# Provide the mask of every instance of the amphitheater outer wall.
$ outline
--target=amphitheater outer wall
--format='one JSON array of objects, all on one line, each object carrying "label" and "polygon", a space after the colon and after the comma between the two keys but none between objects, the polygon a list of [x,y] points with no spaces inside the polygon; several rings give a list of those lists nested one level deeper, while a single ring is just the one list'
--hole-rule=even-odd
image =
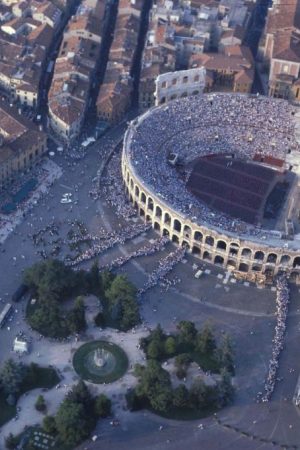
[{"label": "amphitheater outer wall", "polygon": [[[126,150],[124,147],[122,158],[122,174],[127,196],[130,201],[134,206],[141,218],[147,223],[151,224],[153,228],[161,234],[169,236],[170,240],[180,246],[185,246],[187,250],[205,262],[211,263],[228,270],[237,270],[241,272],[250,273],[275,275],[280,272],[285,272],[297,280],[300,274],[300,252],[289,250],[283,247],[276,247],[227,234],[191,221],[180,214],[163,201],[153,192],[137,177],[127,156]],[[126,146],[126,139],[124,145]]]}]

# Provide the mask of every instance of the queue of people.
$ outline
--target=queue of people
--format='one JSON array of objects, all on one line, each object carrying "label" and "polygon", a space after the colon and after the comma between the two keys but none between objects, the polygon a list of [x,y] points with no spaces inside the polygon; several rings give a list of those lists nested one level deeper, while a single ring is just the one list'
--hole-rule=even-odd
[{"label": "queue of people", "polygon": [[264,387],[264,393],[259,393],[258,400],[263,402],[267,402],[269,401],[274,390],[277,378],[277,373],[279,365],[279,359],[281,351],[283,347],[284,336],[286,328],[286,322],[288,310],[289,296],[289,289],[286,277],[282,276],[277,279],[276,286],[276,319],[275,334],[273,340],[273,344],[272,355],[269,364],[268,372]]}]

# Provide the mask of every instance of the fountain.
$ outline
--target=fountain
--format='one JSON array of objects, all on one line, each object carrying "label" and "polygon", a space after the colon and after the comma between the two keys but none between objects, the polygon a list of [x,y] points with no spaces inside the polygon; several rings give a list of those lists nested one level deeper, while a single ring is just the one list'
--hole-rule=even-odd
[{"label": "fountain", "polygon": [[96,366],[100,368],[104,367],[107,361],[107,352],[102,348],[97,348],[94,352],[94,362]]}]

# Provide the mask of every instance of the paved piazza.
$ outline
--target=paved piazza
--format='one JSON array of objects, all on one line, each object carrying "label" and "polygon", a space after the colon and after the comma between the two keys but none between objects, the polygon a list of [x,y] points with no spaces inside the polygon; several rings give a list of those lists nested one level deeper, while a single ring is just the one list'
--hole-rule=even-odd
[{"label": "paved piazza", "polygon": [[[281,356],[277,383],[271,402],[264,404],[255,402],[257,392],[262,391],[271,353],[275,322],[275,293],[271,288],[259,290],[256,286],[233,281],[229,272],[203,262],[189,254],[167,276],[167,290],[160,285],[150,289],[141,297],[141,311],[144,323],[133,332],[120,333],[107,329],[99,332],[92,323],[96,305],[92,298],[87,300],[87,318],[89,326],[85,336],[78,343],[73,339],[64,343],[50,342],[29,330],[23,319],[25,305],[24,301],[14,306],[16,311],[8,327],[1,330],[1,362],[14,355],[11,351],[14,337],[20,329],[33,338],[31,355],[21,357],[24,362],[35,361],[41,365],[52,364],[60,370],[64,377],[59,388],[44,393],[50,414],[54,412],[68,389],[78,378],[72,367],[72,357],[76,348],[91,339],[106,339],[116,343],[127,352],[129,360],[129,370],[121,379],[110,385],[91,385],[92,392],[104,392],[112,396],[114,414],[121,424],[113,428],[107,420],[100,420],[96,432],[100,437],[96,443],[88,442],[78,448],[114,450],[157,450],[172,449],[239,450],[300,448],[300,421],[299,412],[292,402],[300,370],[299,346],[300,332],[300,298],[298,286],[292,285],[284,349]],[[194,320],[200,327],[208,318],[212,320],[218,334],[225,330],[231,334],[235,343],[236,357],[236,397],[233,405],[221,411],[216,418],[211,417],[200,421],[184,422],[166,420],[144,411],[133,413],[126,412],[124,395],[127,388],[136,382],[131,370],[135,362],[144,362],[144,356],[137,346],[140,337],[147,334],[146,328],[161,323],[166,332],[175,330],[175,322],[183,319]],[[57,156],[53,159],[63,170],[62,176],[55,181],[49,192],[33,209],[8,237],[0,248],[0,264],[1,306],[7,302],[21,280],[23,269],[41,258],[29,235],[44,227],[55,219],[60,221],[59,236],[65,239],[70,227],[67,221],[79,219],[87,226],[89,233],[97,235],[100,229],[121,231],[126,226],[140,223],[138,218],[128,219],[120,218],[106,202],[103,195],[94,201],[89,193],[93,188],[92,181],[107,154],[124,133],[124,125],[111,132],[97,144],[97,149],[88,151],[87,156],[72,168],[62,156]],[[158,263],[175,249],[174,244],[168,242],[164,248],[150,255],[131,259],[117,270],[121,273],[126,273],[139,288],[143,288],[150,274],[157,269]],[[3,448],[3,439],[8,433],[21,431],[24,425],[41,421],[42,415],[33,408],[38,389],[21,398],[18,405],[22,408],[17,421],[11,421],[1,429],[0,448]],[[109,249],[99,256],[99,263],[103,265],[131,254],[160,236],[150,229],[136,237]],[[71,207],[59,203],[64,192],[72,192],[78,203]],[[195,264],[207,272],[199,279],[194,278]],[[90,259],[80,266],[87,267],[92,263]],[[115,180],[116,185],[122,181]]]}]

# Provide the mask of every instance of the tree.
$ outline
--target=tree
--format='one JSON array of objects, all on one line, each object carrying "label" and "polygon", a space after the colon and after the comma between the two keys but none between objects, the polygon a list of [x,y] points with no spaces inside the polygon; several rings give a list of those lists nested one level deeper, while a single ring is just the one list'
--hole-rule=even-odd
[{"label": "tree", "polygon": [[105,290],[105,296],[108,303],[108,308],[112,318],[122,330],[127,330],[136,325],[140,321],[139,310],[136,298],[136,289],[134,285],[128,281],[126,277],[122,275],[117,275],[111,283],[109,288]]},{"label": "tree", "polygon": [[18,393],[20,389],[20,386],[24,378],[25,374],[25,367],[20,363],[16,362],[9,358],[4,364],[0,372],[0,381],[2,386],[5,393],[14,395]]},{"label": "tree", "polygon": [[190,390],[190,403],[192,407],[196,409],[200,409],[204,406],[205,402],[205,397],[206,387],[202,378],[198,377],[194,382]]},{"label": "tree", "polygon": [[164,345],[165,353],[168,355],[174,355],[176,352],[176,342],[174,338],[175,337],[169,336],[166,340]]},{"label": "tree", "polygon": [[179,354],[181,355],[176,356],[175,361],[176,373],[177,377],[181,379],[185,377],[188,367],[192,360],[189,354],[185,353]]},{"label": "tree", "polygon": [[56,424],[55,419],[53,416],[45,416],[43,420],[43,428],[45,432],[50,434],[51,435],[55,435],[57,432]]},{"label": "tree", "polygon": [[101,278],[99,274],[99,268],[98,261],[95,261],[92,266],[88,274],[88,277],[89,291],[95,293],[95,294],[99,294],[100,293],[101,283]]},{"label": "tree", "polygon": [[136,367],[135,372],[139,379],[139,382],[135,389],[135,393],[140,401],[146,400],[150,403],[151,407],[159,411],[164,412],[168,410],[172,403],[172,393],[170,377],[169,373],[163,369],[156,360],[149,360],[149,361],[146,367],[138,365]]},{"label": "tree", "polygon": [[19,442],[19,439],[11,433],[5,438],[5,445],[8,450],[15,450]]},{"label": "tree", "polygon": [[147,357],[151,359],[158,359],[160,358],[162,354],[160,342],[156,340],[152,340],[149,344],[147,348]]},{"label": "tree", "polygon": [[79,404],[69,401],[63,401],[59,408],[55,418],[56,427],[60,438],[63,443],[67,446],[74,447],[89,436],[89,429],[87,421],[85,414],[83,405]]},{"label": "tree", "polygon": [[222,339],[218,349],[216,351],[217,360],[221,366],[222,367],[227,371],[232,374],[234,374],[233,354],[233,350],[231,340],[228,334],[224,333],[222,336]]},{"label": "tree", "polygon": [[234,393],[234,389],[232,385],[232,382],[231,377],[229,373],[226,369],[222,369],[221,372],[221,379],[218,385],[218,396],[219,404],[221,407],[227,405],[232,400]]},{"label": "tree", "polygon": [[193,322],[187,321],[180,321],[177,327],[179,331],[179,335],[178,338],[180,343],[192,348],[193,349],[195,345],[195,340],[197,333],[197,331]]},{"label": "tree", "polygon": [[95,403],[95,412],[98,416],[103,418],[108,417],[111,413],[111,400],[103,394],[101,394],[96,398]]},{"label": "tree", "polygon": [[45,400],[43,396],[41,395],[39,395],[35,403],[35,407],[37,411],[41,412],[45,412],[47,408]]},{"label": "tree", "polygon": [[188,406],[189,406],[189,393],[186,387],[182,384],[173,390],[173,405],[178,408],[184,408]]},{"label": "tree", "polygon": [[85,330],[87,325],[86,323],[85,314],[85,307],[83,299],[81,296],[80,296],[75,299],[74,306],[69,315],[67,321],[68,327],[70,332],[73,333],[79,333]]},{"label": "tree", "polygon": [[213,354],[213,353],[216,349],[216,345],[215,338],[214,336],[212,327],[210,322],[206,322],[203,328],[200,333],[198,333],[197,337],[196,350],[203,354]]}]

